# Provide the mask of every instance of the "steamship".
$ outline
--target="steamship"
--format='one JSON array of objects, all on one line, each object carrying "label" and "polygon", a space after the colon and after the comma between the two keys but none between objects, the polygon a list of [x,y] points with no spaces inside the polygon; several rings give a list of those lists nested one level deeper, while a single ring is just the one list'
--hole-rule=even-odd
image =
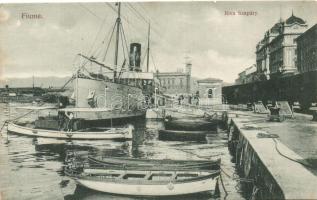
[{"label": "steamship", "polygon": [[[66,114],[72,113],[74,118],[89,121],[93,124],[109,125],[126,123],[130,119],[134,119],[137,117],[145,117],[147,103],[146,99],[150,96],[155,88],[154,77],[153,73],[148,72],[148,65],[149,61],[147,59],[147,68],[146,72],[142,72],[141,67],[141,43],[131,43],[128,50],[128,45],[124,43],[126,40],[121,21],[120,12],[120,3],[117,3],[118,11],[118,15],[112,31],[115,32],[115,44],[114,65],[105,64],[105,59],[109,45],[112,39],[112,34],[109,43],[102,60],[99,60],[95,55],[90,56],[77,54],[82,61],[73,76],[73,86],[74,90],[70,99],[74,101],[75,106],[71,108],[67,107],[59,111]],[[129,54],[128,58],[119,54],[119,46],[122,46],[122,51],[130,51],[122,54]],[[147,54],[149,54],[149,34],[148,41]],[[97,69],[93,70],[92,65]],[[122,44],[118,44],[121,40]],[[127,58],[129,62],[127,65]]]}]

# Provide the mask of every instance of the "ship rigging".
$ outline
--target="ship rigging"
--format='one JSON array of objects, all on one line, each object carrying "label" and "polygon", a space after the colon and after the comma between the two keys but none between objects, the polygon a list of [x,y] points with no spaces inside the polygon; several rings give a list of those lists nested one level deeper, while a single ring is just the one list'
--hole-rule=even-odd
[{"label": "ship rigging", "polygon": [[[88,76],[89,78],[102,79],[109,79],[116,83],[123,83],[135,86],[143,87],[137,80],[131,81],[123,80],[129,77],[133,79],[142,79],[142,76],[147,78],[151,77],[151,73],[149,73],[150,46],[150,23],[148,29],[147,43],[146,56],[146,72],[142,72],[141,67],[141,44],[137,43],[131,43],[130,46],[130,51],[129,51],[127,39],[126,34],[123,27],[121,17],[121,4],[120,1],[117,5],[117,16],[116,21],[112,29],[109,40],[106,46],[104,54],[101,60],[99,59],[100,55],[100,50],[97,55],[88,56],[80,53],[77,55],[86,60],[79,68],[75,76]],[[115,40],[114,51],[114,65],[105,62],[113,39]],[[88,70],[86,66],[88,63],[95,64],[99,66],[99,72],[96,73]],[[122,60],[119,60],[119,56],[120,44],[122,49]],[[129,59],[128,65],[127,63],[127,59]],[[103,72],[104,68],[107,72]],[[84,73],[88,71],[88,74]],[[129,55],[129,58],[126,56]]]}]

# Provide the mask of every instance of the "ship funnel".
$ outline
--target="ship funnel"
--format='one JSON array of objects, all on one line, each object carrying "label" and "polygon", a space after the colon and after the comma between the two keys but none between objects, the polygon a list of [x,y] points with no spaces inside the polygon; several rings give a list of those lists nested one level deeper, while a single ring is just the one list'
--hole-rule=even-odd
[{"label": "ship funnel", "polygon": [[130,46],[130,50],[129,61],[130,71],[141,71],[141,66],[140,68],[141,60],[141,44],[139,43],[131,43]]}]

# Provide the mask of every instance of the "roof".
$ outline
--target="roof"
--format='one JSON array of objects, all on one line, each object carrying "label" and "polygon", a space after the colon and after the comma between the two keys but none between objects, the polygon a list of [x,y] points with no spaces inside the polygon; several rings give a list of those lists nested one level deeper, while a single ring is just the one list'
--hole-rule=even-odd
[{"label": "roof", "polygon": [[286,20],[286,24],[292,24],[296,23],[301,24],[306,24],[304,20],[300,18],[295,16],[292,14],[293,15]]},{"label": "roof", "polygon": [[317,24],[316,24],[310,28],[302,34],[298,36],[295,40],[298,41],[302,39],[300,38],[304,38],[307,34],[310,34],[314,32],[315,30],[316,32],[314,33],[317,33]]},{"label": "roof", "polygon": [[205,78],[207,79],[202,79],[196,81],[199,83],[211,83],[224,82],[220,79],[212,78]]},{"label": "roof", "polygon": [[280,29],[282,26],[282,22],[279,22],[275,24],[274,25],[270,30],[271,33],[279,33]]},{"label": "roof", "polygon": [[189,75],[189,74],[181,72],[158,72],[157,74],[156,72],[156,76],[170,76],[168,75],[182,76]]}]

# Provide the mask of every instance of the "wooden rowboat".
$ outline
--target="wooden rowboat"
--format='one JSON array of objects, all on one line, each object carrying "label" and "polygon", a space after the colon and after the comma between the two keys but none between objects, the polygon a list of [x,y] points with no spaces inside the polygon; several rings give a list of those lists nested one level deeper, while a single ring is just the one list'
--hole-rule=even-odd
[{"label": "wooden rowboat", "polygon": [[129,170],[117,170],[101,169],[86,168],[82,172],[78,173],[68,170],[65,173],[72,178],[79,184],[90,189],[102,192],[124,195],[141,196],[168,196],[192,194],[203,192],[211,191],[215,190],[220,172],[220,170],[208,171],[158,171],[136,170],[135,171]]},{"label": "wooden rowboat", "polygon": [[216,131],[217,129],[218,120],[200,117],[201,118],[196,117],[176,118],[170,117],[166,117],[164,121],[165,127],[165,129],[170,130],[174,130],[193,131]]},{"label": "wooden rowboat", "polygon": [[10,132],[28,136],[37,137],[53,138],[60,139],[83,139],[94,140],[117,139],[132,139],[133,129],[132,125],[126,128],[106,128],[98,130],[94,130],[90,131],[91,130],[87,129],[80,131],[65,131],[51,130],[43,129],[28,127],[26,125],[18,124],[13,122],[9,122],[8,125],[8,132]]},{"label": "wooden rowboat", "polygon": [[174,130],[159,130],[159,140],[176,141],[205,141],[208,134],[212,134],[217,132],[211,131],[192,131]]},{"label": "wooden rowboat", "polygon": [[88,160],[91,167],[92,166],[99,167],[97,166],[109,167],[119,169],[145,169],[143,168],[150,169],[153,171],[158,170],[179,170],[186,171],[195,169],[198,170],[216,170],[220,169],[220,165],[221,159],[213,160],[177,160],[165,159],[161,160],[153,159],[140,159],[130,158],[116,157],[88,156]]}]

